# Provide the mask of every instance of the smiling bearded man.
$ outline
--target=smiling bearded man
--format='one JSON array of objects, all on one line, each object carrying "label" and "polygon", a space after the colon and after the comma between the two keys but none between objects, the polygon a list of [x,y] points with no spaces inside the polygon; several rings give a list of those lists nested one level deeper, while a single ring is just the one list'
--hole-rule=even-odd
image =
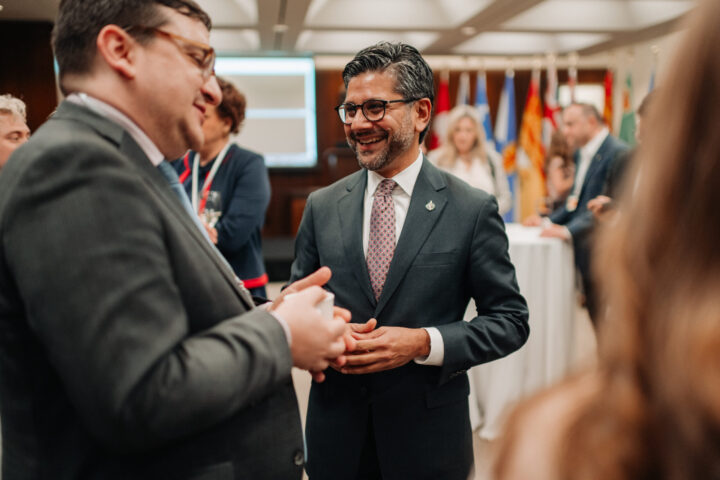
[{"label": "smiling bearded man", "polygon": [[[326,287],[335,294],[336,304],[351,311],[354,323],[348,327],[357,341],[356,348],[346,352],[347,365],[333,364],[324,383],[312,384],[307,417],[308,472],[313,480],[357,479],[421,479],[466,480],[472,469],[473,457],[468,405],[468,368],[507,355],[523,345],[529,333],[526,303],[518,291],[514,269],[508,258],[507,241],[495,198],[435,168],[423,156],[419,147],[429,127],[434,93],[432,72],[414,46],[382,43],[359,52],[342,73],[347,90],[345,102],[336,109],[362,170],[310,195],[297,236],[291,279],[297,279],[326,264],[335,272]],[[480,314],[468,323],[462,319],[470,297],[474,298]]]}]

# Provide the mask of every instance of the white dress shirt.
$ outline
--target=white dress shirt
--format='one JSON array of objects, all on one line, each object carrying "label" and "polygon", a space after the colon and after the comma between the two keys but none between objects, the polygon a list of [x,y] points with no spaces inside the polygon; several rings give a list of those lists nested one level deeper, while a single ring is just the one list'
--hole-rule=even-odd
[{"label": "white dress shirt", "polygon": [[90,96],[85,93],[72,93],[66,99],[67,101],[84,106],[105,118],[119,125],[128,132],[150,160],[153,165],[157,167],[164,160],[164,156],[150,138],[126,115],[114,107],[105,102]]},{"label": "white dress shirt", "polygon": [[[395,238],[396,244],[400,237],[409,207],[413,190],[418,176],[422,166],[423,158],[422,152],[419,151],[416,160],[409,166],[391,178],[399,185],[392,192],[395,214]],[[366,257],[369,243],[370,219],[375,192],[380,182],[386,178],[373,171],[368,171],[368,177],[363,206],[363,250]],[[444,354],[444,342],[438,329],[433,327],[425,328],[430,338],[430,354],[426,357],[418,357],[414,361],[419,364],[439,366],[443,364]]]},{"label": "white dress shirt", "polygon": [[600,131],[587,142],[579,151],[579,156],[578,169],[573,187],[572,194],[579,198],[586,175],[592,161],[595,155],[606,138],[609,134],[609,131],[607,127],[603,127]]},{"label": "white dress shirt", "polygon": [[[609,134],[609,128],[603,127],[600,131],[587,142],[584,146],[579,149],[579,159],[577,167],[577,171],[572,190],[567,201],[571,201],[575,202],[574,208],[577,208],[577,204],[587,172],[595,155],[606,138]],[[564,226],[565,238],[568,241],[572,239],[572,235],[568,228]],[[547,217],[543,217],[543,226],[547,226],[551,223]]]}]

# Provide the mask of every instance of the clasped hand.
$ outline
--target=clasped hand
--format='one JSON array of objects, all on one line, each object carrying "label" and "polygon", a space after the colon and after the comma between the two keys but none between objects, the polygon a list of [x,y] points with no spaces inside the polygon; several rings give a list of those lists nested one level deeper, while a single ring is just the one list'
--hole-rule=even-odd
[{"label": "clasped hand", "polygon": [[366,374],[396,368],[406,364],[418,357],[425,356],[429,354],[429,336],[426,330],[421,328],[389,327],[384,326],[376,328],[377,322],[374,318],[363,324],[352,323],[347,325],[348,334],[354,341],[354,345],[345,352],[344,363],[330,362],[333,368],[345,374]]}]

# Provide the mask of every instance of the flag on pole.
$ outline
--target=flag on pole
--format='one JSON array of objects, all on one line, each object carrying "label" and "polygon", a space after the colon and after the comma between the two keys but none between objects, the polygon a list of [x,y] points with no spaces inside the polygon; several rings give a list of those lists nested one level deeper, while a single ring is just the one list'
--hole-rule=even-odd
[{"label": "flag on pole", "polygon": [[568,85],[570,93],[571,102],[576,102],[576,91],[575,93],[577,82],[577,69],[574,65],[568,68]]},{"label": "flag on pole", "polygon": [[606,72],[604,80],[604,89],[605,93],[603,114],[603,118],[610,132],[612,132],[613,118],[613,110],[612,106],[613,96],[613,73],[609,68]]},{"label": "flag on pole", "polygon": [[544,165],[544,149],[542,143],[542,110],[540,100],[540,69],[532,71],[531,81],[523,114],[519,137],[519,147],[517,151],[517,167],[519,182],[519,210],[516,216],[520,221],[536,213],[537,207],[546,195]]},{"label": "flag on pole", "polygon": [[495,148],[495,144],[492,130],[489,106],[487,97],[486,82],[486,75],[484,71],[480,71],[477,75],[476,87],[476,97],[475,106],[477,110],[485,132],[486,140],[493,149]]},{"label": "flag on pole", "polygon": [[514,72],[509,69],[506,73],[503,91],[501,94],[495,128],[495,141],[497,151],[501,153],[503,158],[504,167],[508,175],[508,179],[513,199],[513,207],[505,214],[504,219],[509,222],[515,221],[515,217],[517,199],[516,194],[516,184],[517,176],[515,158],[515,154],[517,135],[517,130],[515,108],[514,79]]},{"label": "flag on pole", "polygon": [[456,100],[456,106],[461,105],[470,105],[470,80],[468,72],[461,72],[459,79],[459,83]]},{"label": "flag on pole", "polygon": [[444,137],[447,125],[447,118],[450,108],[449,85],[449,71],[442,71],[440,77],[434,118],[430,137],[429,150],[432,150],[440,146]]},{"label": "flag on pole", "polygon": [[561,126],[561,109],[558,103],[558,84],[556,67],[554,61],[549,62],[546,74],[547,78],[547,85],[544,97],[544,103],[542,125],[542,137],[545,148],[549,148],[552,133]]},{"label": "flag on pole", "polygon": [[635,146],[635,118],[632,100],[632,80],[631,73],[627,73],[626,80],[622,93],[623,101],[623,112],[619,135],[619,138],[631,146]]}]

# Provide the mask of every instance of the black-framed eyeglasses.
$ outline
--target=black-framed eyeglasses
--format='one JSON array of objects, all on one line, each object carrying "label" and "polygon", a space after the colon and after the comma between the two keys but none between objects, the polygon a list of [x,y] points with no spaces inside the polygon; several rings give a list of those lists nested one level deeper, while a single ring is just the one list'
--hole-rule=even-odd
[{"label": "black-framed eyeglasses", "polygon": [[201,71],[204,80],[206,80],[215,74],[214,68],[215,64],[216,56],[214,48],[209,45],[172,33],[156,27],[151,27],[138,25],[124,29],[129,32],[132,31],[147,32],[159,35],[171,41],[182,53],[191,58]]},{"label": "black-framed eyeglasses", "polygon": [[412,98],[408,99],[387,100],[373,99],[367,100],[360,105],[352,103],[346,103],[336,106],[335,109],[338,113],[342,122],[348,125],[352,123],[359,109],[361,110],[365,118],[371,122],[378,122],[384,118],[387,104],[396,103],[410,103],[418,100],[421,98]]}]

